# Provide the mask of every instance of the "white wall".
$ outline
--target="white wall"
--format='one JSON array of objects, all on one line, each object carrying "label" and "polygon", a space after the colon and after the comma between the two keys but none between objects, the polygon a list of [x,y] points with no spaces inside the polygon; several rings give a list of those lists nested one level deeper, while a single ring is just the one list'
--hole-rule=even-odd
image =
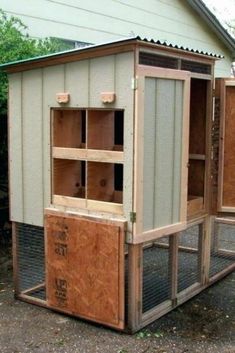
[{"label": "white wall", "polygon": [[98,43],[136,35],[170,42],[174,44],[181,45],[200,50],[221,54],[227,57],[216,64],[216,76],[230,76],[231,57],[229,53],[196,12],[182,0],[98,0],[100,1],[89,0],[1,0],[1,8],[8,13],[20,17],[28,27],[29,34],[34,37],[57,37],[91,43]]}]

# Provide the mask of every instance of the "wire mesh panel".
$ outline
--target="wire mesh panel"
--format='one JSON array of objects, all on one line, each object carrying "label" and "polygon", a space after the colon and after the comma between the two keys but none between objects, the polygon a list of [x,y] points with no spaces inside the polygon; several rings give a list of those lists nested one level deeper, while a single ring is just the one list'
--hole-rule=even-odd
[{"label": "wire mesh panel", "polygon": [[169,256],[169,237],[165,237],[156,242],[152,246],[143,250],[143,313],[151,309],[169,299],[170,299],[170,289],[171,281],[170,283]]},{"label": "wire mesh panel", "polygon": [[44,251],[44,228],[20,223],[16,224],[17,244],[17,258],[18,270],[18,276],[19,292],[35,298],[46,300],[45,287],[45,266],[44,262],[45,258]]},{"label": "wire mesh panel", "polygon": [[235,224],[228,224],[222,223],[215,221],[214,232],[212,233],[211,244],[210,273],[209,271],[210,278],[217,274],[224,270],[228,267],[233,264],[235,265]]},{"label": "wire mesh panel", "polygon": [[178,292],[181,292],[183,290],[200,281],[199,274],[200,267],[199,244],[200,230],[201,224],[199,225],[195,225],[191,227],[180,233],[179,237],[178,258]]}]

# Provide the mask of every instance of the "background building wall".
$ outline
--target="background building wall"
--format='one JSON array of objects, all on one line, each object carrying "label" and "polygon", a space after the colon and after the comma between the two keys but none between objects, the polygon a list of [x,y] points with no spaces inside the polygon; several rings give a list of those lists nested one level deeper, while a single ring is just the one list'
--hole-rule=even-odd
[{"label": "background building wall", "polygon": [[207,25],[200,17],[185,1],[179,0],[140,0],[137,2],[134,0],[101,0],[97,1],[89,0],[23,0],[19,1],[11,0],[1,0],[1,7],[7,14],[19,17],[28,27],[28,31],[29,35],[36,38],[53,37],[62,38],[68,40],[95,44],[138,35],[156,40],[166,41],[171,43],[209,52],[221,54],[226,58],[216,63],[216,76],[230,76],[230,70],[232,58],[229,52]]}]

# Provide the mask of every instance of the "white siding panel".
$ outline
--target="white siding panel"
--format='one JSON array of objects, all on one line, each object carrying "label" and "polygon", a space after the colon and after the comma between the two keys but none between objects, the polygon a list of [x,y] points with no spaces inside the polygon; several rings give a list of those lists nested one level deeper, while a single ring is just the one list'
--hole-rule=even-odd
[{"label": "white siding panel", "polygon": [[22,102],[23,124],[23,179],[24,201],[24,222],[28,224],[38,225],[39,226],[43,224],[43,198],[42,187],[43,179],[42,142],[42,74],[41,70],[35,70],[23,73],[22,92]]},{"label": "white siding panel", "polygon": [[51,67],[43,69],[43,146],[42,150],[43,168],[43,200],[44,198],[43,207],[45,208],[49,206],[51,202],[51,138],[50,136],[51,108],[60,106],[56,101],[56,93],[64,92],[65,88],[64,65],[59,65],[57,66]]},{"label": "white siding panel", "polygon": [[156,40],[167,41],[171,43],[209,52],[221,53],[227,58],[219,62],[216,66],[216,76],[223,75],[230,75],[230,70],[231,56],[221,42],[205,22],[190,6],[186,1],[178,0],[162,1],[164,0],[142,0],[138,1],[132,0],[101,0],[97,2],[90,0],[58,0],[54,1],[34,0],[32,4],[25,0],[18,1],[12,0],[1,0],[1,8],[11,14],[19,16],[28,27],[31,36],[40,37],[47,37],[49,36],[91,43],[98,43],[136,35],[144,37],[152,38]]},{"label": "white siding panel", "polygon": [[9,117],[9,139],[11,142],[9,146],[9,167],[10,189],[10,204],[11,208],[10,213],[10,220],[18,222],[23,222],[24,217],[23,212],[23,183],[22,160],[22,117],[21,94],[21,73],[9,75],[9,111],[8,115]]}]

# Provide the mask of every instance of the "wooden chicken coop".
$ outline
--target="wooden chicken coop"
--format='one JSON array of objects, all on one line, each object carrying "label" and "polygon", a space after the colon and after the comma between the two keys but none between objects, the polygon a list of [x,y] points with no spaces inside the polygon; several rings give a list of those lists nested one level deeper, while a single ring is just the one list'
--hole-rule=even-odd
[{"label": "wooden chicken coop", "polygon": [[9,74],[10,192],[13,228],[15,292],[17,298],[121,330],[136,331],[178,306],[235,268],[235,127],[235,79],[214,80],[214,65],[219,56],[137,38],[114,42],[9,64],[2,66]]}]

